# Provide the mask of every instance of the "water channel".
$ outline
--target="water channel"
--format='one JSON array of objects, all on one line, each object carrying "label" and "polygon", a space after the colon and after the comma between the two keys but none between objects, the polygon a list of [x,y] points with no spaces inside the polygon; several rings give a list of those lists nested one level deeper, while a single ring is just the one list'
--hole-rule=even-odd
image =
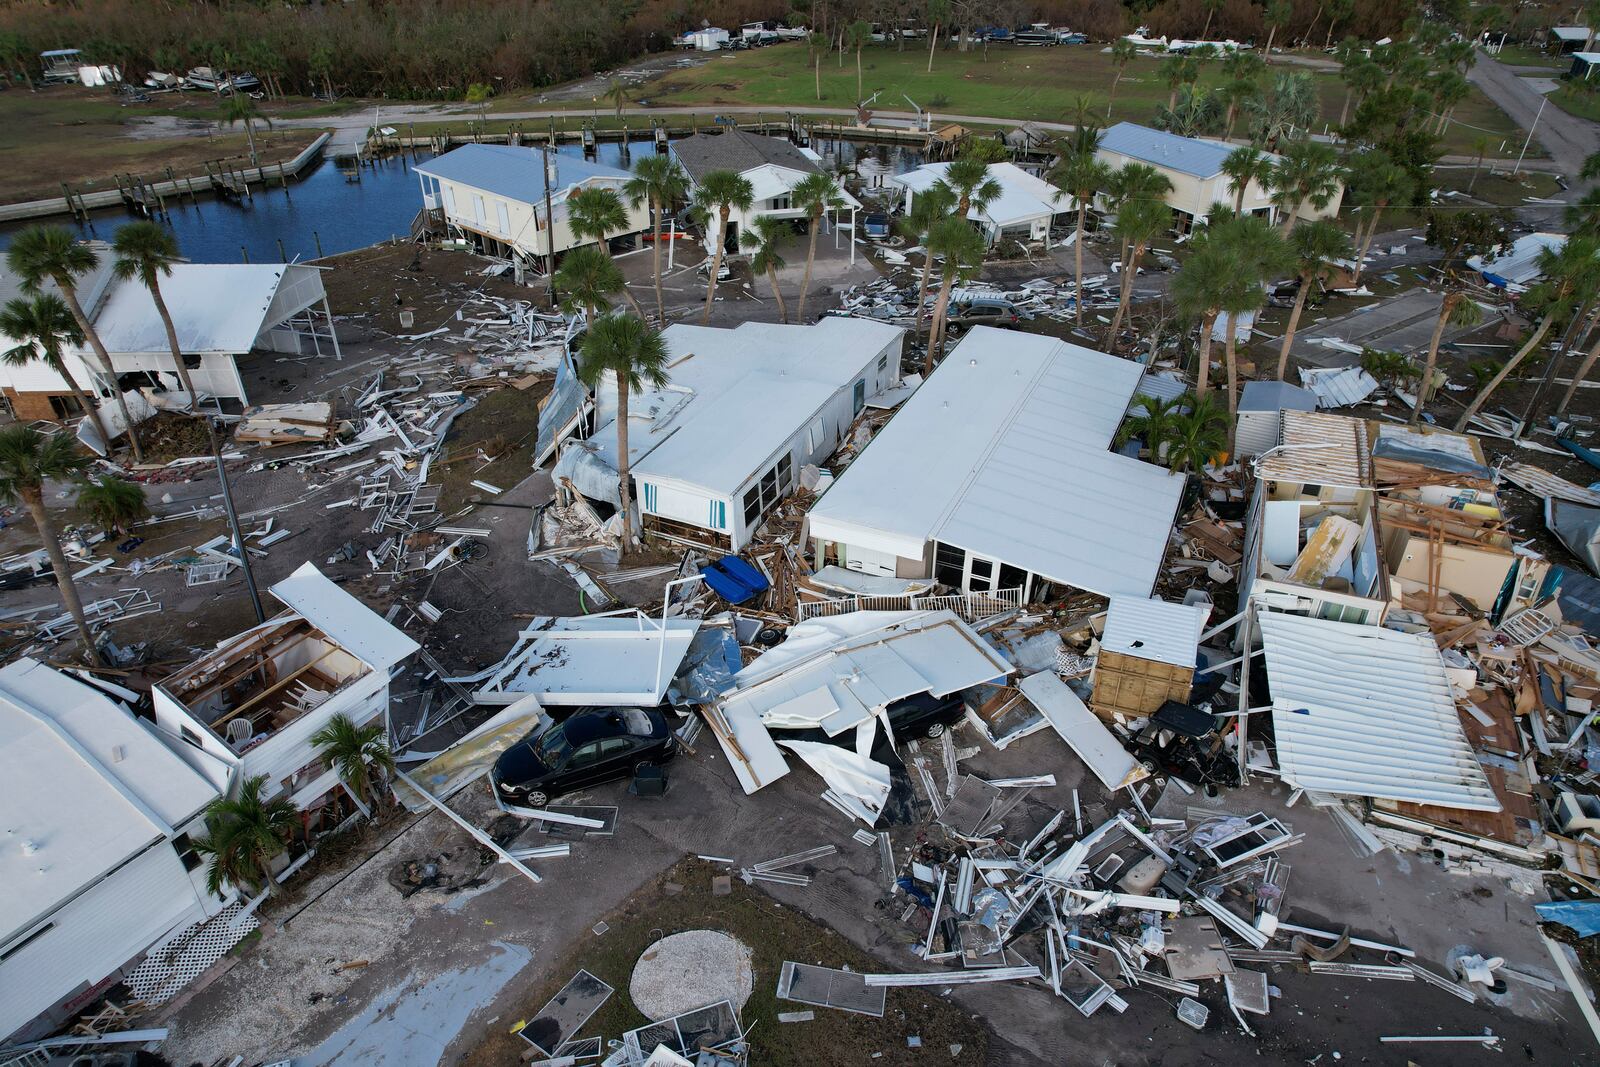
[{"label": "water channel", "polygon": [[[167,199],[168,219],[185,257],[195,262],[274,262],[313,259],[370,245],[407,232],[421,204],[419,185],[409,154],[395,156],[349,175],[329,159],[321,159],[287,188],[257,187],[253,200],[233,204],[210,196]],[[831,167],[871,155],[899,174],[920,165],[923,157],[916,147],[816,138],[814,148]],[[38,221],[74,225],[85,238],[108,240],[133,216],[120,207],[92,211],[88,225],[74,223],[66,216],[0,226],[0,250],[17,230]],[[598,162],[626,170],[639,155],[655,150],[647,139],[633,139],[626,152],[621,141],[604,141],[597,146]],[[559,146],[560,154],[582,157],[582,146],[576,143]]]}]

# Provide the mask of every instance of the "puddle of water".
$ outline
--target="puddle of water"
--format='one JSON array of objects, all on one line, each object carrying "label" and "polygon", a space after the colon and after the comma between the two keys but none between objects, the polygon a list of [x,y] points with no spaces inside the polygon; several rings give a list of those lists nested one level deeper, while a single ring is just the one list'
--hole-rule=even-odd
[{"label": "puddle of water", "polygon": [[532,960],[532,952],[524,947],[494,941],[495,954],[477,966],[445,973],[418,985],[413,978],[383,991],[361,1012],[315,1048],[294,1059],[295,1067],[325,1067],[336,1063],[347,1067],[411,1067],[438,1062],[447,1046],[457,1036],[473,1012],[490,1003],[503,986]]}]

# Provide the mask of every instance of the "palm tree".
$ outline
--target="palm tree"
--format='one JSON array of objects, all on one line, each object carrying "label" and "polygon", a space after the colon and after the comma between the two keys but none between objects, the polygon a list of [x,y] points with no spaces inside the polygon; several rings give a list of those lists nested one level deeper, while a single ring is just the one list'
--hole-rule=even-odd
[{"label": "palm tree", "polygon": [[1172,416],[1165,434],[1165,461],[1171,470],[1185,474],[1202,470],[1210,461],[1229,448],[1228,416],[1216,406],[1211,398],[1187,394],[1178,401],[1182,410]]},{"label": "palm tree", "polygon": [[1568,386],[1563,395],[1557,408],[1558,415],[1565,416],[1580,384],[1584,383],[1595,364],[1600,358],[1600,338],[1595,343],[1586,354],[1577,371],[1573,374]]},{"label": "palm tree", "polygon": [[[1446,290],[1441,301],[1440,312],[1431,336],[1418,390],[1417,401],[1409,420],[1410,424],[1415,425],[1419,422],[1424,409],[1433,394],[1437,356],[1443,333],[1448,325],[1465,326],[1475,325],[1482,317],[1479,307],[1465,292],[1452,286]],[[1454,272],[1449,272],[1450,279],[1454,279]]]},{"label": "palm tree", "polygon": [[1206,234],[1202,231],[1189,257],[1171,283],[1170,295],[1182,314],[1200,320],[1199,346],[1196,375],[1196,395],[1202,399],[1207,398],[1210,381],[1210,353],[1215,323],[1222,312],[1226,291],[1233,277],[1240,269],[1239,259],[1234,251],[1223,244],[1205,240]]},{"label": "palm tree", "polygon": [[1600,239],[1588,236],[1572,236],[1559,250],[1546,249],[1539,254],[1538,265],[1544,279],[1523,297],[1523,306],[1543,308],[1544,312],[1535,330],[1519,349],[1473,399],[1453,428],[1460,433],[1504,381],[1538,345],[1555,322],[1572,314],[1571,299],[1575,293],[1592,294],[1600,280]]},{"label": "palm tree", "polygon": [[1106,114],[1108,120],[1112,113],[1117,88],[1129,64],[1137,56],[1137,47],[1129,40],[1120,37],[1111,45],[1111,59],[1116,71],[1109,93]]},{"label": "palm tree", "polygon": [[1140,440],[1150,455],[1159,459],[1165,457],[1167,436],[1170,432],[1173,417],[1181,412],[1181,398],[1163,398],[1151,395],[1138,395],[1129,409],[1130,413],[1124,420],[1116,436],[1116,442],[1120,446],[1132,440]]},{"label": "palm tree", "polygon": [[1157,128],[1185,137],[1199,137],[1213,132],[1221,120],[1221,110],[1216,96],[1206,89],[1185,85],[1180,89],[1176,103],[1170,108],[1158,108],[1153,124]]},{"label": "palm tree", "polygon": [[1356,258],[1356,267],[1353,283],[1358,286],[1368,252],[1374,239],[1383,210],[1391,204],[1408,196],[1412,188],[1411,175],[1383,150],[1372,150],[1358,154],[1346,176],[1355,194],[1372,209],[1371,218],[1367,222]]},{"label": "palm tree", "polygon": [[1223,6],[1224,0],[1202,0],[1202,5],[1206,11],[1206,18],[1200,37],[1201,40],[1205,40],[1207,36],[1216,11]]},{"label": "palm tree", "polygon": [[1252,138],[1274,152],[1280,139],[1296,129],[1309,127],[1315,119],[1319,105],[1316,87],[1308,71],[1288,71],[1276,74],[1262,95],[1248,103],[1247,108],[1252,120]]},{"label": "palm tree", "polygon": [[1474,163],[1472,175],[1466,190],[1470,194],[1473,190],[1477,181],[1487,152],[1493,147],[1494,141],[1490,136],[1480,134],[1472,139],[1471,146],[1474,157]]},{"label": "palm tree", "polygon": [[376,811],[387,791],[387,781],[396,771],[396,760],[385,739],[383,726],[377,720],[361,727],[341,712],[329,719],[309,740],[321,762],[335,769],[341,781],[356,797],[368,799]]},{"label": "palm tree", "polygon": [[259,114],[254,100],[247,95],[240,93],[233,93],[224,99],[221,106],[222,117],[230,128],[237,124],[242,123],[246,132],[252,166],[259,166],[259,161],[253,127],[258,120],[270,129],[272,124],[270,119]]},{"label": "palm tree", "polygon": [[662,287],[661,258],[662,216],[671,207],[687,195],[687,175],[671,156],[652,154],[643,156],[634,166],[633,175],[624,186],[623,192],[636,207],[643,202],[648,202],[653,231],[653,279],[660,323],[666,324]]},{"label": "palm tree", "polygon": [[780,244],[792,234],[787,223],[768,216],[758,216],[741,235],[741,244],[752,251],[751,267],[753,272],[766,274],[780,311],[780,319],[784,324],[788,322],[786,307],[778,284],[777,271],[787,265],[780,252]]},{"label": "palm tree", "polygon": [[[1225,319],[1225,369],[1227,385],[1227,411],[1231,417],[1237,410],[1236,321],[1242,316],[1258,312],[1266,301],[1266,282],[1294,266],[1294,257],[1284,239],[1260,216],[1246,215],[1236,217],[1213,229],[1210,240],[1228,245],[1238,258],[1238,269],[1229,280],[1222,294],[1221,308]],[[1230,421],[1228,438],[1231,445],[1233,428]]]},{"label": "palm tree", "polygon": [[936,183],[927,189],[915,195],[909,212],[898,221],[902,234],[923,247],[923,263],[916,306],[916,335],[920,337],[925,319],[925,310],[934,257],[927,247],[927,242],[932,231],[939,222],[952,215],[955,205],[955,194],[946,186]]},{"label": "palm tree", "polygon": [[613,105],[616,117],[620,120],[624,107],[632,101],[627,86],[618,79],[610,79],[607,84],[606,97]]},{"label": "palm tree", "polygon": [[1335,260],[1346,258],[1350,253],[1350,238],[1341,227],[1329,220],[1317,220],[1299,226],[1290,234],[1289,245],[1295,259],[1300,285],[1286,328],[1280,350],[1276,379],[1284,381],[1291,347],[1311,286],[1325,283],[1335,267]]},{"label": "palm tree", "polygon": [[272,884],[270,862],[286,848],[291,833],[298,820],[298,813],[288,797],[280,793],[270,799],[263,796],[268,775],[257,775],[244,779],[235,797],[222,797],[212,801],[204,811],[208,837],[194,842],[197,850],[210,856],[207,878],[208,892],[219,896],[226,883],[245,888],[259,886],[270,891]]},{"label": "palm tree", "polygon": [[44,435],[30,427],[19,425],[0,429],[0,502],[8,504],[20,502],[29,513],[55,575],[59,593],[75,623],[91,656],[97,656],[96,646],[57,533],[44,504],[44,489],[47,481],[77,478],[88,465],[89,459],[77,450],[75,439],[65,434]]},{"label": "palm tree", "polygon": [[856,99],[859,104],[864,98],[862,83],[862,52],[866,43],[870,40],[872,32],[870,23],[859,19],[847,26],[846,33],[847,44],[855,53],[857,72],[858,90]]},{"label": "palm tree", "polygon": [[807,175],[791,189],[791,202],[795,208],[804,212],[808,220],[808,249],[799,300],[797,321],[805,323],[805,309],[812,273],[819,229],[826,213],[844,205],[835,180],[831,175],[820,171]]},{"label": "palm tree", "polygon": [[1133,280],[1149,243],[1171,225],[1171,212],[1162,198],[1171,188],[1171,181],[1150,165],[1130,162],[1114,172],[1108,191],[1116,218],[1113,230],[1121,244],[1120,268],[1122,272],[1118,307],[1108,337],[1115,343],[1132,294]]},{"label": "palm tree", "polygon": [[[97,253],[87,245],[77,242],[72,233],[63,227],[39,225],[27,228],[16,235],[7,251],[8,269],[19,279],[23,293],[34,294],[47,281],[54,282],[77,325],[78,331],[88,340],[118,406],[136,463],[143,462],[142,447],[107,350],[88,319],[78,299],[75,286],[77,278],[94,270],[99,262]],[[107,451],[113,446],[110,437],[104,436]]]},{"label": "palm tree", "polygon": [[1243,212],[1243,201],[1249,185],[1253,182],[1264,184],[1273,172],[1273,162],[1272,158],[1251,145],[1233,149],[1221,164],[1222,173],[1229,177],[1229,186],[1234,195],[1233,209],[1237,213]]},{"label": "palm tree", "polygon": [[114,271],[119,279],[139,282],[149,291],[165,330],[179,380],[189,397],[189,407],[193,409],[198,399],[181,350],[174,323],[162,295],[159,277],[171,274],[173,265],[179,261],[178,245],[172,233],[157,223],[137,220],[118,229],[111,247],[116,257]]},{"label": "palm tree", "polygon": [[640,318],[628,316],[608,316],[592,324],[580,347],[578,368],[581,379],[592,387],[598,387],[606,373],[614,375],[617,391],[616,431],[619,486],[619,507],[630,546],[639,544],[633,522],[628,432],[629,397],[632,392],[664,387],[670,381],[666,371],[668,352],[662,337]]},{"label": "palm tree", "polygon": [[932,373],[935,362],[935,349],[937,345],[939,359],[943,359],[943,352],[951,291],[956,282],[970,279],[980,269],[985,250],[983,239],[963,217],[950,216],[937,223],[928,234],[927,253],[930,258],[943,257],[939,267],[941,284],[935,308],[924,367],[925,376]]},{"label": "palm tree", "polygon": [[62,346],[82,344],[84,338],[65,302],[53,293],[41,293],[29,298],[17,298],[10,301],[0,311],[0,334],[19,341],[16,346],[0,355],[7,365],[19,368],[37,357],[63,379],[76,402],[98,431],[102,440],[109,439],[97,405],[82,389],[64,358]]},{"label": "palm tree", "polygon": [[1292,18],[1293,12],[1291,0],[1267,0],[1264,10],[1263,18],[1269,28],[1269,35],[1263,50],[1263,55],[1270,57],[1274,37],[1279,30],[1286,28]]},{"label": "palm tree", "polygon": [[[629,217],[621,195],[614,189],[602,186],[592,186],[573,191],[566,199],[569,228],[577,241],[593,240],[606,258],[610,260],[609,236],[629,229]],[[621,292],[638,315],[645,316],[624,281]]]},{"label": "palm tree", "polygon": [[597,320],[598,312],[611,308],[610,296],[626,289],[620,268],[597,246],[583,246],[570,251],[563,257],[554,279],[559,291],[564,294],[564,306],[570,315],[583,310],[586,323],[591,329]]},{"label": "palm tree", "polygon": [[715,215],[717,222],[716,236],[708,282],[703,321],[703,325],[709,325],[718,274],[722,264],[727,228],[731,212],[735,209],[746,213],[753,205],[753,188],[748,180],[731,170],[711,171],[699,180],[694,197],[694,210],[705,229],[709,229],[708,221]]},{"label": "palm tree", "polygon": [[987,205],[1001,195],[1002,189],[999,183],[989,175],[989,164],[977,159],[963,158],[949,164],[940,182],[954,194],[958,216],[965,219],[971,210],[981,213]]},{"label": "palm tree", "polygon": [[1301,211],[1309,204],[1318,210],[1325,208],[1340,191],[1340,171],[1335,151],[1331,146],[1315,141],[1301,141],[1289,146],[1273,169],[1271,180],[1274,202],[1284,214],[1282,233],[1287,236]]},{"label": "palm tree", "polygon": [[138,485],[108,475],[90,480],[78,490],[76,501],[77,507],[109,534],[127,535],[132,524],[149,516],[150,511],[143,489]]},{"label": "palm tree", "polygon": [[1078,325],[1083,323],[1082,279],[1083,275],[1083,252],[1087,209],[1094,196],[1111,182],[1112,168],[1096,155],[1103,132],[1098,126],[1086,123],[1078,125],[1048,176],[1048,181],[1072,195],[1076,208],[1075,267],[1075,314]]},{"label": "palm tree", "polygon": [[927,73],[932,74],[934,53],[936,48],[940,29],[950,19],[952,11],[951,0],[927,0],[925,15],[926,22],[931,26],[929,54],[927,68]]}]

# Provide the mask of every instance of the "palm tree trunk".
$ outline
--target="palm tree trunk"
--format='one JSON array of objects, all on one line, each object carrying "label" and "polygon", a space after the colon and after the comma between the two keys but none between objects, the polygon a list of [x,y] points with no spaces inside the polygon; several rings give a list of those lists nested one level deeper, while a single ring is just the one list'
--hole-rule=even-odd
[{"label": "palm tree trunk", "polygon": [[933,60],[940,27],[938,23],[935,23],[930,41],[930,47],[927,68],[927,72],[931,74],[933,65]]},{"label": "palm tree trunk", "polygon": [[1476,156],[1473,173],[1466,191],[1470,194],[1472,192],[1481,170],[1483,159],[1483,155],[1481,152]]},{"label": "palm tree trunk", "polygon": [[65,381],[71,394],[104,437],[104,427],[99,421],[97,408],[76,380],[64,362],[58,357],[49,364]]},{"label": "palm tree trunk", "polygon": [[1350,107],[1354,93],[1354,88],[1347,90],[1341,110],[1338,122],[1338,126],[1342,128],[1346,124]]},{"label": "palm tree trunk", "polygon": [[1119,67],[1108,95],[1107,118],[1111,118],[1117,87],[1124,72],[1124,68]]},{"label": "palm tree trunk", "polygon": [[1286,212],[1281,231],[1283,237],[1287,238],[1292,229],[1297,218],[1300,208],[1303,206],[1304,200],[1297,200],[1291,210]]},{"label": "palm tree trunk", "polygon": [[809,291],[817,239],[821,218],[819,213],[813,217],[811,221],[807,256],[799,299],[797,319],[801,324],[805,324],[805,307]]},{"label": "palm tree trunk", "polygon": [[[925,262],[921,277],[918,302],[916,308],[915,333],[917,337],[921,336],[925,319],[924,310],[931,276],[932,256],[925,249],[924,254]],[[927,320],[929,328],[929,339],[930,345],[932,340],[931,331],[932,327],[931,320]]]},{"label": "palm tree trunk", "polygon": [[1559,415],[1565,415],[1580,384],[1584,381],[1596,362],[1600,357],[1600,339],[1588,352],[1579,368],[1574,374],[1556,409]]},{"label": "palm tree trunk", "polygon": [[774,267],[769,264],[767,272],[772,290],[780,311],[780,321],[786,325],[788,322],[786,306],[780,290],[776,271]]},{"label": "palm tree trunk", "polygon": [[717,280],[722,261],[729,211],[724,207],[719,213],[719,223],[713,261],[708,280],[708,285],[702,325],[709,325]]},{"label": "palm tree trunk", "polygon": [[1215,8],[1208,6],[1206,19],[1200,37],[1201,41],[1205,40],[1208,34],[1210,25],[1214,16]]},{"label": "palm tree trunk", "polygon": [[1083,270],[1083,248],[1086,218],[1086,203],[1080,198],[1078,205],[1075,247],[1075,313],[1077,325],[1081,326],[1083,322],[1083,292],[1082,288]]},{"label": "palm tree trunk", "polygon": [[1207,396],[1210,383],[1210,352],[1213,328],[1218,314],[1214,312],[1207,312],[1202,318],[1200,343],[1198,355],[1198,366],[1196,372],[1196,395],[1200,400]]},{"label": "palm tree trunk", "polygon": [[1238,108],[1236,102],[1230,101],[1227,111],[1224,140],[1230,140],[1235,126]]},{"label": "palm tree trunk", "polygon": [[[116,403],[124,421],[131,448],[136,462],[143,462],[142,450],[134,424],[119,386],[108,353],[82,308],[69,278],[56,278],[56,283],[80,331],[88,341],[110,383]],[[92,408],[91,413],[104,441],[109,455],[113,447],[113,442],[98,414],[97,408]]]},{"label": "palm tree trunk", "polygon": [[1236,214],[1242,214],[1242,206],[1244,197],[1249,181],[1248,177],[1235,188],[1234,210]]},{"label": "palm tree trunk", "polygon": [[943,348],[947,326],[948,308],[955,275],[946,275],[942,280],[938,298],[934,311],[933,321],[925,359],[924,377],[931,375],[935,364],[934,355],[936,342],[940,361],[943,357]]},{"label": "palm tree trunk", "polygon": [[661,225],[661,204],[653,197],[651,203],[653,223],[653,267],[654,287],[660,323],[664,329],[667,322],[664,311],[660,250],[662,234]]},{"label": "palm tree trunk", "polygon": [[55,530],[44,505],[42,488],[20,488],[18,494],[30,514],[52,566],[61,598],[79,631],[89,656],[95,662],[101,661],[66,559]]},{"label": "palm tree trunk", "polygon": [[[1230,312],[1226,315],[1225,336],[1225,368],[1227,395],[1227,408],[1230,416],[1236,415],[1237,406],[1236,322],[1234,314]],[[1230,418],[1228,436],[1230,451],[1233,440],[1233,419]]]},{"label": "palm tree trunk", "polygon": [[189,396],[189,409],[194,410],[199,400],[185,364],[173,321],[161,293],[159,283],[152,278],[149,286],[154,303],[163,324],[174,360],[178,377],[184,390]]},{"label": "palm tree trunk", "polygon": [[1442,301],[1439,315],[1432,333],[1418,390],[1417,401],[1408,422],[1412,425],[1418,424],[1425,406],[1432,394],[1432,386],[1438,351],[1444,330],[1455,305],[1452,301],[1453,294],[1447,294]]},{"label": "palm tree trunk", "polygon": [[1276,380],[1284,381],[1293,340],[1307,299],[1310,286],[1312,282],[1310,277],[1302,275],[1300,288],[1294,303],[1280,350],[1276,376]]},{"label": "palm tree trunk", "polygon": [[1269,29],[1269,35],[1264,49],[1263,56],[1270,58],[1270,53],[1276,31],[1276,25],[1272,25]]},{"label": "palm tree trunk", "polygon": [[1134,278],[1137,272],[1138,261],[1142,258],[1143,246],[1135,245],[1130,251],[1123,270],[1122,283],[1119,292],[1119,304],[1112,323],[1109,336],[1111,345],[1115,346],[1120,328],[1130,303]]},{"label": "palm tree trunk", "polygon": [[856,48],[856,59],[858,86],[857,100],[858,104],[863,98],[862,78],[861,47]]},{"label": "palm tree trunk", "polygon": [[1384,205],[1375,203],[1373,207],[1373,216],[1362,242],[1359,253],[1356,259],[1356,267],[1353,279],[1353,288],[1359,288],[1361,274],[1364,269],[1364,262],[1372,244],[1382,211]]},{"label": "palm tree trunk", "polygon": [[628,446],[628,413],[629,389],[620,374],[618,380],[617,434],[618,448],[619,498],[619,507],[623,518],[626,544],[635,546],[639,543],[635,530],[632,514],[631,479]]},{"label": "palm tree trunk", "polygon": [[1553,314],[1546,314],[1533,334],[1523,346],[1500,370],[1495,376],[1473,400],[1454,426],[1455,432],[1463,432],[1469,421],[1481,408],[1509,375],[1532,350],[1539,344],[1552,323]]},{"label": "palm tree trunk", "polygon": [[243,121],[247,137],[252,166],[258,166],[259,162],[253,134],[253,123],[249,116],[245,116]]}]

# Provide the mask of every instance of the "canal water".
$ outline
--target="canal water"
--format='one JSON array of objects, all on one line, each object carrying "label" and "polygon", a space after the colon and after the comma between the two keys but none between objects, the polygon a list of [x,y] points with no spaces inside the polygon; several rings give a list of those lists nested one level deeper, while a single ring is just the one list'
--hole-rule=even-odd
[{"label": "canal water", "polygon": [[[329,160],[322,159],[287,188],[257,187],[253,200],[235,204],[205,195],[192,204],[187,198],[168,198],[169,222],[185,257],[195,262],[275,262],[312,259],[367,246],[407,232],[421,205],[420,185],[408,154],[390,158],[348,174]],[[895,174],[920,166],[922,154],[914,147],[817,138],[813,146],[830,166],[871,156],[888,165]],[[37,221],[73,225],[87,238],[110,240],[120,226],[134,219],[125,209],[107,209],[92,212],[89,224],[75,224],[65,215]],[[621,141],[600,142],[597,161],[623,169],[653,148],[647,139],[634,139],[625,153]],[[8,245],[12,234],[32,223],[22,222],[0,227],[0,250]],[[575,143],[557,148],[562,155],[582,157],[582,146]]]}]

